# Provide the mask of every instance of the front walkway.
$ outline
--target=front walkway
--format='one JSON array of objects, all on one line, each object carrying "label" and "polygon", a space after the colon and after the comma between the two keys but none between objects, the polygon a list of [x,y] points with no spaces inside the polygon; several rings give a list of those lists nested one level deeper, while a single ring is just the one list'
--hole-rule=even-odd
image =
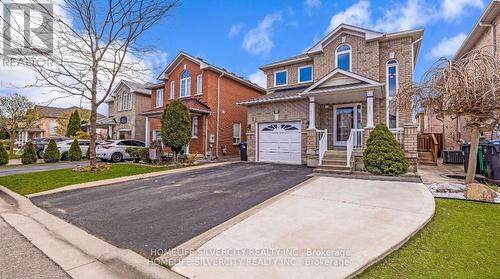
[{"label": "front walkway", "polygon": [[230,228],[207,242],[194,253],[172,268],[173,270],[191,278],[344,278],[354,274],[374,262],[401,245],[428,222],[433,215],[435,209],[434,198],[423,184],[335,178],[331,177],[318,177],[246,219]]}]

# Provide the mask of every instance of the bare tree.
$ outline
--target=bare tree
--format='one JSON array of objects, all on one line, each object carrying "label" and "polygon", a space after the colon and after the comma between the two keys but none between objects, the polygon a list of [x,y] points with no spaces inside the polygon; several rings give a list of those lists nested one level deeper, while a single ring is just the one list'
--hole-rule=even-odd
[{"label": "bare tree", "polygon": [[[52,7],[37,2],[35,8],[42,13],[43,18],[40,23],[40,28],[54,31],[54,47],[50,49],[39,49],[29,37],[25,36],[26,32],[17,28],[18,24],[9,17],[2,18],[5,26],[11,27],[10,30],[18,30],[16,36],[21,36],[22,40],[16,52],[9,55],[9,59],[17,60],[34,71],[36,75],[35,81],[27,86],[39,88],[43,88],[61,93],[60,98],[70,97],[79,99],[90,103],[91,110],[89,124],[91,137],[90,152],[90,165],[94,167],[97,163],[95,152],[97,109],[105,101],[120,78],[124,78],[139,81],[144,77],[144,67],[141,63],[140,59],[149,49],[144,48],[139,39],[150,28],[165,17],[180,4],[178,0],[165,1],[159,0],[110,0],[106,1],[84,0],[63,0],[61,6]],[[44,58],[45,63],[25,63],[27,57],[34,57],[33,55]],[[51,45],[50,39],[46,39],[45,45]],[[52,29],[48,24],[53,24]]]},{"label": "bare tree", "polygon": [[500,124],[500,64],[497,56],[491,50],[491,45],[484,48],[472,51],[457,60],[452,61],[442,58],[426,72],[421,83],[402,86],[398,96],[398,105],[403,109],[412,109],[412,103],[431,110],[441,118],[448,116],[454,118],[463,117],[466,125],[471,128],[471,147],[466,180],[466,184],[473,182],[477,163],[477,150],[481,131],[492,131]]},{"label": "bare tree", "polygon": [[34,104],[26,97],[16,93],[8,96],[0,96],[0,127],[2,127],[6,130],[10,137],[10,153],[13,154],[15,141],[19,133],[25,129],[32,128],[40,118],[39,113],[34,108]]}]

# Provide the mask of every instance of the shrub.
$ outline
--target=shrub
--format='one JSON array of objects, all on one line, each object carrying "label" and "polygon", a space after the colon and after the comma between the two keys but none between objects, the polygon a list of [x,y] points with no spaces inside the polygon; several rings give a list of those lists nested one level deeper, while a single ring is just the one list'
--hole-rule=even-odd
[{"label": "shrub", "polygon": [[43,157],[44,162],[49,163],[54,163],[59,161],[60,159],[60,153],[57,146],[55,141],[52,139],[51,139],[48,144],[44,152]]},{"label": "shrub", "polygon": [[68,160],[71,161],[80,161],[82,158],[82,152],[79,143],[77,139],[74,139],[72,143],[68,152]]},{"label": "shrub", "polygon": [[0,166],[5,165],[8,163],[9,159],[9,155],[7,151],[4,147],[3,142],[0,141]]},{"label": "shrub", "polygon": [[173,100],[169,105],[164,111],[161,116],[161,138],[164,145],[170,147],[174,153],[174,160],[176,160],[176,155],[181,151],[183,146],[189,143],[191,139],[191,118],[189,110],[182,102],[178,100]]},{"label": "shrub", "polygon": [[38,158],[36,152],[34,145],[31,141],[30,141],[25,144],[21,158],[22,164],[32,164],[36,163]]},{"label": "shrub", "polygon": [[66,137],[72,137],[76,135],[81,129],[81,121],[80,116],[78,110],[75,110],[70,116],[66,132]]},{"label": "shrub", "polygon": [[368,172],[378,175],[398,175],[406,173],[409,167],[409,164],[405,156],[405,154],[400,145],[386,126],[385,124],[378,124],[370,134],[363,156],[365,168]]},{"label": "shrub", "polygon": [[75,139],[90,139],[90,137],[89,133],[85,132],[81,130],[80,130],[78,131],[77,131],[73,137]]}]

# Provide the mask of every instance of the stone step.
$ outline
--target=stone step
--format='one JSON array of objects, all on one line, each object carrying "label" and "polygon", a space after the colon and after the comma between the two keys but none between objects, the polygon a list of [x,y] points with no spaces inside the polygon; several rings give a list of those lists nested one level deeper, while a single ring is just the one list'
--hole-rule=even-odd
[{"label": "stone step", "polygon": [[322,158],[329,160],[342,159],[346,160],[347,158],[347,153],[343,152],[345,153],[325,153],[324,157]]},{"label": "stone step", "polygon": [[420,160],[419,158],[418,162],[419,164],[426,165],[437,165],[437,162],[436,162],[432,160]]}]

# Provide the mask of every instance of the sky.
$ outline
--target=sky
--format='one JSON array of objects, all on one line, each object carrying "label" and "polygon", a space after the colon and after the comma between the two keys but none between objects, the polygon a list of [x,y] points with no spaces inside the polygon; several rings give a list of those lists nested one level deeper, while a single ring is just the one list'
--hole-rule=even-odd
[{"label": "sky", "polygon": [[[153,74],[146,81],[155,82],[158,74],[180,51],[184,51],[260,84],[265,86],[265,77],[257,68],[268,63],[302,53],[340,23],[346,23],[383,32],[390,32],[424,28],[425,32],[422,46],[418,59],[414,78],[417,82],[426,70],[440,57],[452,57],[463,41],[479,19],[489,0],[345,0],[341,1],[309,0],[283,1],[273,0],[218,0],[206,1],[184,0],[180,7],[173,10],[171,14],[144,34],[140,45],[155,48],[155,54],[139,58],[152,68]],[[0,64],[0,95],[13,91],[5,85],[10,81],[25,78],[25,75],[2,69]],[[53,104],[60,106],[78,105],[80,100],[62,99]],[[36,90],[31,89],[30,95],[39,103],[47,100],[47,94],[42,99]]]}]

